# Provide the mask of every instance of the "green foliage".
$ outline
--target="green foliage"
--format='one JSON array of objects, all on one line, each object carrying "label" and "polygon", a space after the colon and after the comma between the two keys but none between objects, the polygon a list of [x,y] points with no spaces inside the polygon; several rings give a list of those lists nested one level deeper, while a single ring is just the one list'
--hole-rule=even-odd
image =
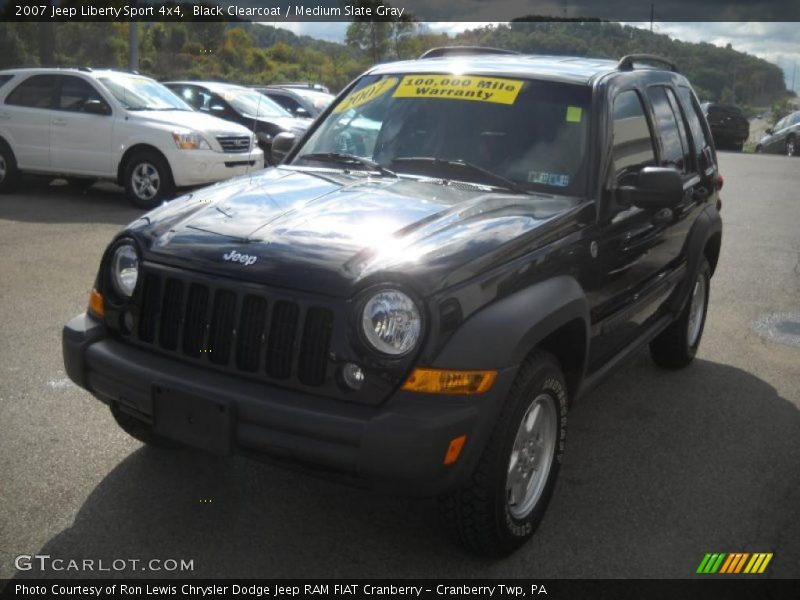
[{"label": "green foliage", "polygon": [[771,125],[775,125],[779,120],[791,113],[795,110],[793,104],[789,101],[788,97],[784,97],[773,103],[771,107]]},{"label": "green foliage", "polygon": [[[318,40],[266,25],[242,22],[139,23],[140,71],[160,79],[192,78],[247,83],[267,83],[292,80],[320,82],[339,90],[376,61],[414,58],[429,48],[446,45],[484,45],[533,53],[614,58],[639,51],[671,58],[691,81],[702,100],[727,102],[753,106],[768,106],[787,95],[782,72],[777,66],[750,55],[705,43],[695,44],[674,40],[662,34],[608,22],[578,22],[516,21],[507,25],[476,27],[453,37],[431,33],[410,17],[400,22],[353,21],[348,28],[346,44]],[[127,67],[128,23],[73,22],[51,24],[54,38],[54,62],[63,66]],[[42,23],[0,23],[0,68],[40,64],[40,43],[47,32]],[[361,4],[374,4],[375,0],[361,0]]]}]

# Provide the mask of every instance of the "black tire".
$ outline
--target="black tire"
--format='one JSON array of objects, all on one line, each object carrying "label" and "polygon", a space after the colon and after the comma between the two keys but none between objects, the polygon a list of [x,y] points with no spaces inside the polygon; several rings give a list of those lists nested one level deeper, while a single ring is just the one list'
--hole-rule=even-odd
[{"label": "black tire", "polygon": [[[469,551],[482,556],[497,557],[506,556],[524,544],[533,534],[542,519],[553,491],[565,447],[568,400],[567,390],[560,367],[556,359],[548,353],[537,351],[521,366],[487,445],[474,471],[465,485],[454,492],[440,498],[440,511],[443,523],[451,537]],[[524,418],[541,397],[552,404],[555,421],[554,444],[547,471],[543,478],[543,487],[526,514],[515,517],[508,495],[507,484],[514,445]],[[542,453],[543,459],[546,465],[548,453]],[[548,418],[550,409],[542,413]]]},{"label": "black tire", "polygon": [[151,426],[116,407],[112,407],[111,412],[118,425],[129,435],[135,439],[147,445],[162,448],[177,448],[182,447],[180,443],[153,433]]},{"label": "black tire", "polygon": [[19,180],[20,175],[15,157],[9,146],[2,140],[0,140],[0,193],[8,193],[14,190]]},{"label": "black tire", "polygon": [[84,191],[91,187],[97,180],[96,178],[78,177],[66,177],[66,181],[69,187],[77,191]]},{"label": "black tire", "polygon": [[[692,362],[701,341],[705,323],[709,298],[711,269],[705,257],[701,262],[685,306],[678,319],[674,322],[650,343],[650,353],[655,363],[662,367],[672,369],[680,369]],[[695,307],[695,294],[699,293],[698,285],[704,285],[704,290],[701,311],[699,315],[700,321],[697,327],[696,332],[692,317],[693,307]]]},{"label": "black tire", "polygon": [[793,157],[797,155],[798,151],[796,145],[796,139],[794,135],[789,135],[786,140],[784,151],[785,155],[789,157]]},{"label": "black tire", "polygon": [[[132,155],[126,162],[123,174],[123,182],[128,199],[137,207],[148,210],[156,207],[164,200],[172,197],[174,190],[174,182],[170,168],[166,160],[159,154],[153,151],[143,150]],[[142,183],[142,178],[150,182]]]}]

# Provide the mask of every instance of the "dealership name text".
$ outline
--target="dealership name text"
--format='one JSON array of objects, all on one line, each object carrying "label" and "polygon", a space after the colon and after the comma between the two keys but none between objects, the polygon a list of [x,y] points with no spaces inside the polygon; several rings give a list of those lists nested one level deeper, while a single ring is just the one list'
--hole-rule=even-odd
[{"label": "dealership name text", "polygon": [[133,585],[129,584],[97,585],[68,585],[62,584],[40,585],[30,585],[19,583],[15,585],[15,595],[40,595],[44,594],[80,596],[127,595],[183,595],[197,597],[223,596],[227,595],[272,596],[327,595],[362,595],[369,596],[406,595],[418,597],[424,592],[447,596],[454,595],[484,597],[491,597],[496,593],[500,597],[548,594],[544,585],[512,586],[501,584],[490,586],[458,585],[438,585],[434,587],[360,584],[311,585],[297,586],[275,585],[215,585],[201,586],[189,584],[177,585]]}]

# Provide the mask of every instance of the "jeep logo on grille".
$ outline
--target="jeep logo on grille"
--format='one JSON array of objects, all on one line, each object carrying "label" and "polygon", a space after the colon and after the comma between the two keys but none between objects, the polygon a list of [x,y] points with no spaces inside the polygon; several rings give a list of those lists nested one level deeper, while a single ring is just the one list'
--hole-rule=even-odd
[{"label": "jeep logo on grille", "polygon": [[237,262],[247,266],[254,264],[257,260],[257,256],[242,254],[240,252],[233,250],[228,253],[223,255],[223,260],[233,262]]}]

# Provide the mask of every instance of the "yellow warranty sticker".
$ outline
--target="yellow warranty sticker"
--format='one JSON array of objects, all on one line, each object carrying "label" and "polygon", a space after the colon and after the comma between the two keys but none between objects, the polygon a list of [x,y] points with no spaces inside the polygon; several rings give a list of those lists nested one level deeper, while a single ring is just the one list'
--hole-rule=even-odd
[{"label": "yellow warranty sticker", "polygon": [[368,103],[389,91],[397,82],[398,78],[388,78],[366,86],[350,94],[339,104],[333,109],[332,113],[339,113]]},{"label": "yellow warranty sticker", "polygon": [[467,100],[498,103],[509,105],[513,104],[523,86],[524,81],[476,76],[410,75],[406,75],[395,91],[393,97],[418,98],[437,98]]},{"label": "yellow warranty sticker", "polygon": [[568,106],[566,113],[566,121],[569,122],[580,123],[582,119],[582,107]]}]

